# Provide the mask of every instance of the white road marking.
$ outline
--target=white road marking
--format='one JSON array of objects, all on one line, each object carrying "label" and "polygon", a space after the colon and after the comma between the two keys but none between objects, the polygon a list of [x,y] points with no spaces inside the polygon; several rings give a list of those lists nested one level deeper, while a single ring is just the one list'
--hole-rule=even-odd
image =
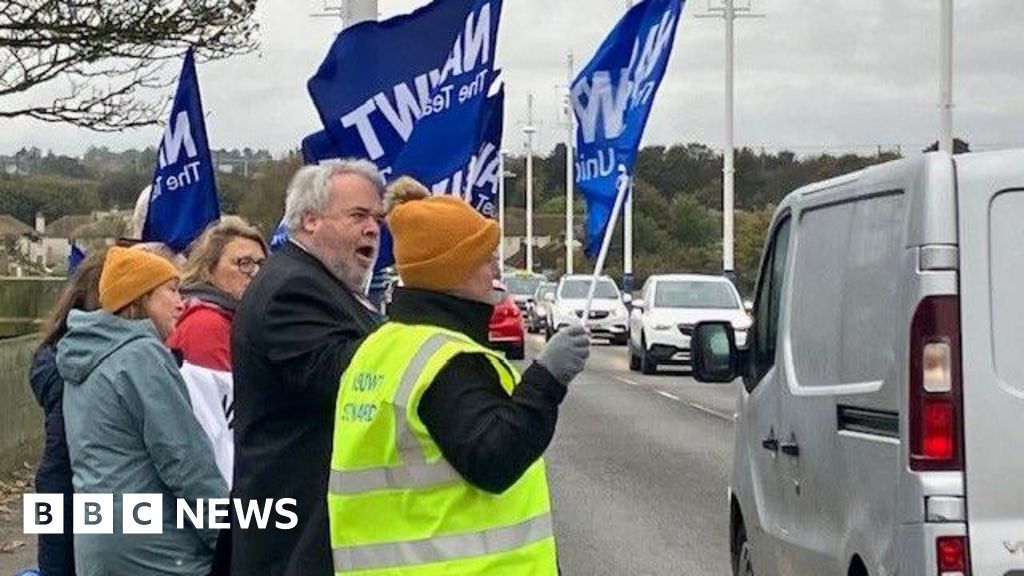
[{"label": "white road marking", "polygon": [[687,405],[696,410],[714,417],[733,423],[735,420],[733,415],[724,413],[692,402],[688,402]]},{"label": "white road marking", "polygon": [[[735,423],[735,416],[732,414],[728,414],[702,405],[697,403],[685,401],[686,405],[698,411],[708,415],[731,423]],[[640,383],[633,380],[616,375],[611,375],[614,379],[634,387],[642,387]],[[677,401],[682,400],[679,396],[654,388],[654,392],[666,398]]]},{"label": "white road marking", "polygon": [[613,377],[622,382],[632,386],[640,386],[640,384],[639,383],[629,379],[617,376]]}]

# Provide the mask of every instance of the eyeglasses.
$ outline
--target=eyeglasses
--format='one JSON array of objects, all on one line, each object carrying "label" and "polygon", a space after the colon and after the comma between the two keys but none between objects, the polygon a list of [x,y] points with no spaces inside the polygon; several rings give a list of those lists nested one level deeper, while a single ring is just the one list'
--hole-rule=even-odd
[{"label": "eyeglasses", "polygon": [[247,257],[242,257],[233,259],[232,262],[242,273],[249,275],[255,274],[263,266],[265,259],[263,258],[254,258],[246,256]]}]

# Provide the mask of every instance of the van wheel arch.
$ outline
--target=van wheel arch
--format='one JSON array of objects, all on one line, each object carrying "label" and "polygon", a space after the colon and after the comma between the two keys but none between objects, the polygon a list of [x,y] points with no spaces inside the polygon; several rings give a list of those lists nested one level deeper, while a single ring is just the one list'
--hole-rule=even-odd
[{"label": "van wheel arch", "polygon": [[868,571],[859,555],[854,555],[851,560],[848,572],[848,576],[870,576]]},{"label": "van wheel arch", "polygon": [[745,549],[746,555],[750,554],[749,544],[742,512],[736,497],[733,495],[730,499],[730,556],[731,572],[734,576],[738,574],[742,574],[740,567],[741,559],[741,548]]}]

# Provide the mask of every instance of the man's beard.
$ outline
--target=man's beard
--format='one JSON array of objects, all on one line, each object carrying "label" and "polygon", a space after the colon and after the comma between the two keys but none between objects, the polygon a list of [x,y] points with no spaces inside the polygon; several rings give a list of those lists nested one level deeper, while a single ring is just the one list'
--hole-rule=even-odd
[{"label": "man's beard", "polygon": [[336,248],[325,246],[315,238],[311,243],[320,255],[318,257],[336,279],[352,292],[363,294],[367,283],[372,273],[373,266],[362,268],[353,252],[348,256],[338,252]]},{"label": "man's beard", "polygon": [[372,273],[372,267],[365,269],[354,263],[346,262],[342,259],[335,263],[332,267],[332,272],[350,291],[361,294],[365,292],[365,289]]}]

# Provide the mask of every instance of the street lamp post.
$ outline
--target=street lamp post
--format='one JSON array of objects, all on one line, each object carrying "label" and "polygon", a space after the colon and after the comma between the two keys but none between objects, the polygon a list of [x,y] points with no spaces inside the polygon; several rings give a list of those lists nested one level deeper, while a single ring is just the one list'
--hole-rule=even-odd
[{"label": "street lamp post", "polygon": [[939,148],[949,154],[953,154],[953,110],[952,91],[953,59],[953,0],[942,0],[941,7],[940,46],[940,127]]},{"label": "street lamp post", "polygon": [[[624,204],[623,231],[623,267],[622,290],[627,293],[631,292],[633,288],[633,175],[630,175],[627,194]],[[625,0],[625,7],[627,12],[632,8],[633,0]]]},{"label": "street lamp post", "polygon": [[533,233],[533,138],[536,128],[533,124],[533,96],[531,92],[528,96],[527,124],[523,129],[526,139],[527,154],[526,163],[526,267],[529,272],[533,272],[533,246],[534,242]]},{"label": "street lamp post", "polygon": [[565,239],[565,274],[573,274],[573,259],[574,231],[573,225],[574,207],[574,157],[573,153],[575,133],[575,115],[573,109],[571,96],[574,67],[573,55],[571,50],[568,55],[568,78],[565,99],[565,112],[567,120],[567,130],[565,146],[566,164],[565,184],[566,188]]},{"label": "street lamp post", "polygon": [[737,7],[734,0],[723,0],[722,7],[709,7],[710,14],[700,14],[696,17],[723,17],[725,22],[725,129],[723,157],[723,275],[731,279],[735,278],[734,265],[734,91],[734,22],[737,17],[761,17],[761,14],[751,14],[749,2],[743,6]]},{"label": "street lamp post", "polygon": [[735,11],[734,0],[724,0],[725,36],[725,57],[726,61],[725,80],[725,144],[723,174],[723,272],[728,278],[734,276],[734,116],[734,27]]},{"label": "street lamp post", "polygon": [[350,0],[347,6],[348,26],[354,25],[366,21],[375,21],[378,17],[378,0]]}]

